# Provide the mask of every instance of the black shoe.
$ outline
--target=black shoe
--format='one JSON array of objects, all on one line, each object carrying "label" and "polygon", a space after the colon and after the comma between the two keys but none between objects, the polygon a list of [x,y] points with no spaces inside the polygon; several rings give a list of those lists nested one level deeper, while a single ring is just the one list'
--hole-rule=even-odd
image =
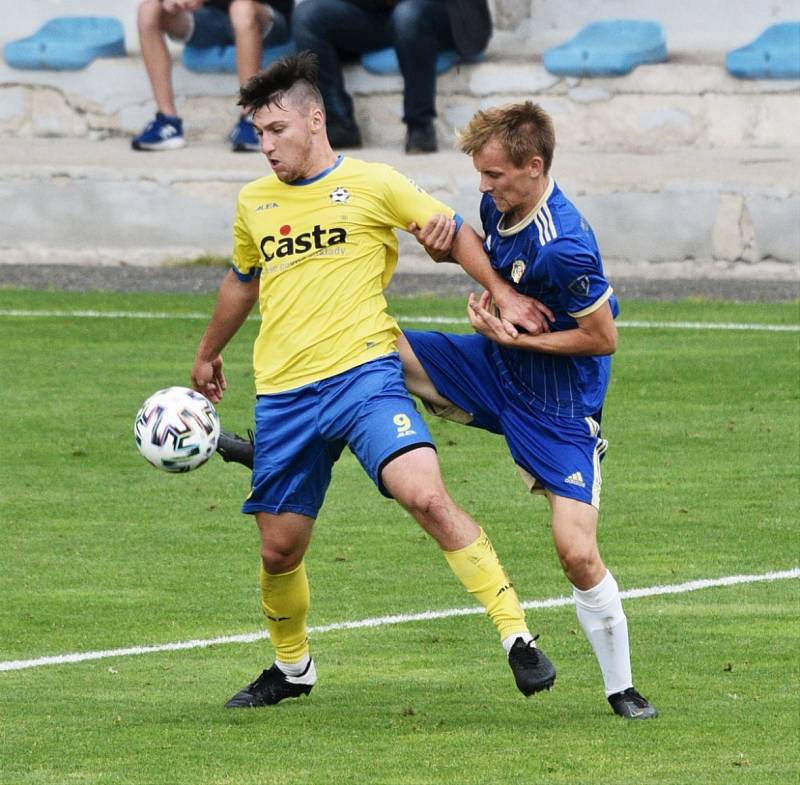
[{"label": "black shoe", "polygon": [[552,688],[556,677],[555,668],[546,655],[535,646],[537,637],[526,643],[521,638],[517,638],[508,655],[508,661],[514,675],[517,687],[526,697],[540,691]]},{"label": "black shoe", "polygon": [[645,698],[632,687],[623,691],[615,693],[608,697],[608,701],[616,714],[622,717],[630,719],[646,719],[658,717],[658,712],[656,708],[649,703]]},{"label": "black shoe", "polygon": [[284,699],[297,697],[309,694],[316,680],[316,673],[313,663],[310,659],[306,670],[298,677],[288,677],[274,664],[254,681],[235,695],[225,704],[225,708],[253,708],[276,704]]},{"label": "black shoe", "polygon": [[235,462],[244,465],[252,470],[254,449],[252,432],[248,430],[249,440],[245,439],[237,434],[221,429],[216,449],[225,462]]},{"label": "black shoe", "polygon": [[405,152],[409,154],[432,153],[437,151],[438,147],[435,128],[432,122],[421,125],[409,125],[407,133],[405,147]]},{"label": "black shoe", "polygon": [[358,148],[362,148],[362,141],[360,132],[356,124],[348,125],[332,122],[327,124],[327,131],[328,139],[333,149]]}]

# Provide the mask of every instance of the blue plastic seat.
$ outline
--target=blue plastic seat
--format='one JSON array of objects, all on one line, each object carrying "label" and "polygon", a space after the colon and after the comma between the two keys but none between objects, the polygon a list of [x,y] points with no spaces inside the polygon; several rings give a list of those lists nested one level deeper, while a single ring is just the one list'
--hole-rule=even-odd
[{"label": "blue plastic seat", "polygon": [[[391,47],[366,53],[361,58],[361,64],[368,72],[379,75],[397,75],[401,73],[400,66],[395,49]],[[437,74],[443,74],[457,65],[462,63],[469,64],[480,62],[484,59],[484,54],[480,53],[471,57],[463,58],[454,50],[445,50],[440,53],[437,58],[436,68]]]},{"label": "blue plastic seat", "polygon": [[544,54],[544,65],[549,72],[561,76],[588,77],[625,75],[641,64],[663,62],[667,60],[666,38],[662,26],[654,21],[619,19],[594,22],[585,27],[573,38],[561,45],[547,50]]},{"label": "blue plastic seat", "polygon": [[20,69],[78,70],[85,67],[95,59],[101,57],[125,56],[124,32],[122,23],[114,17],[90,16],[55,17],[46,23],[35,33],[28,37],[7,43],[4,48],[4,59],[9,66]]},{"label": "blue plastic seat", "polygon": [[[182,62],[188,70],[199,73],[236,73],[235,45],[206,47],[202,48],[186,45],[182,53]],[[296,49],[293,41],[288,41],[282,44],[273,45],[264,49],[261,61],[261,69],[265,68],[277,59],[294,53]]]},{"label": "blue plastic seat", "polygon": [[751,43],[728,53],[726,57],[726,69],[731,75],[744,79],[800,79],[800,21],[776,23],[767,28]]}]

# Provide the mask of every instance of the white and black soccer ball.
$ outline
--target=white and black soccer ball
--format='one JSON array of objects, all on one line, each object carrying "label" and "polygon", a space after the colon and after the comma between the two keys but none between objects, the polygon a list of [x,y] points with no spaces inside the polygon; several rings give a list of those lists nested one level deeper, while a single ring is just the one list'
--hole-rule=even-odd
[{"label": "white and black soccer ball", "polygon": [[146,400],[137,414],[134,423],[134,436],[140,454],[155,467],[171,473],[186,472],[197,468],[205,463],[215,451],[220,433],[219,417],[212,403],[203,394],[186,387],[174,386],[157,391]]}]

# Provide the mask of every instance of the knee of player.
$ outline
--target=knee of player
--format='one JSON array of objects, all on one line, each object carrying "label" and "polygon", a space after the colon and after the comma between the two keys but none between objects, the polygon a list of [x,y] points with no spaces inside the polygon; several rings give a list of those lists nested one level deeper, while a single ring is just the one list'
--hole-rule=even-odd
[{"label": "knee of player", "polygon": [[579,542],[559,547],[559,558],[565,573],[572,582],[581,582],[596,570],[600,562],[596,548],[592,544]]},{"label": "knee of player", "polygon": [[417,520],[424,521],[437,526],[445,526],[450,519],[452,503],[444,489],[434,488],[415,488],[412,494],[401,502],[407,511],[411,513]]},{"label": "knee of player", "polygon": [[261,553],[261,557],[264,568],[267,573],[274,575],[289,572],[298,566],[303,557],[303,553],[298,553],[295,549],[283,548],[274,544],[262,544]]}]

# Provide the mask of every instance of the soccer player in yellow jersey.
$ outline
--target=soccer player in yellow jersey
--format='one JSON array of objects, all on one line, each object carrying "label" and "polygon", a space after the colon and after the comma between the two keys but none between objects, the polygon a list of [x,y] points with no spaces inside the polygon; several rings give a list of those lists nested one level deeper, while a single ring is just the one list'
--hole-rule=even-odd
[{"label": "soccer player in yellow jersey", "polygon": [[[255,516],[261,534],[261,599],[275,653],[274,664],[227,702],[228,708],[264,706],[309,693],[317,678],[307,635],[309,590],[303,558],[336,461],[347,445],[384,495],[396,499],[438,543],[452,571],[485,608],[498,631],[518,688],[527,696],[552,686],[556,670],[534,643],[515,592],[484,531],[448,496],[430,435],[405,387],[396,344],[399,328],[387,311],[383,293],[398,260],[394,230],[423,225],[435,214],[452,212],[390,167],[336,156],[327,139],[323,100],[316,86],[316,60],[305,53],[278,61],[241,88],[240,104],[248,108],[273,174],[246,185],[239,195],[234,230],[233,266],[222,282],[212,318],[200,341],[191,374],[193,387],[218,403],[226,387],[221,352],[259,301],[262,323],[253,352],[257,396],[253,485],[242,510]],[[509,321],[535,330],[538,313],[484,263],[479,237],[466,225],[461,225],[451,253],[497,299]]]}]

